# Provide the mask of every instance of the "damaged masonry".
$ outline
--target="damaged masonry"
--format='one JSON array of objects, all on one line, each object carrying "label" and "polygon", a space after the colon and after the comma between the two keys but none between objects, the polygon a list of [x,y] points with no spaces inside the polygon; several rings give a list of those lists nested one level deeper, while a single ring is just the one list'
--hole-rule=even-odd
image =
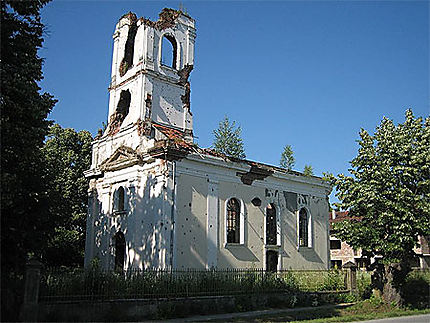
[{"label": "damaged masonry", "polygon": [[[106,131],[98,136],[93,143],[91,168],[84,174],[90,179],[85,258],[86,267],[97,257],[104,269],[155,268],[261,268],[274,271],[282,269],[326,269],[329,265],[327,202],[330,187],[319,178],[252,161],[233,158],[199,147],[194,143],[193,118],[190,107],[190,87],[189,77],[194,67],[194,48],[196,33],[194,20],[183,12],[164,8],[156,22],[128,13],[119,19],[114,34],[112,73],[109,89],[109,121]],[[163,50],[170,50],[171,63],[162,62]],[[172,45],[164,47],[165,41]]]}]

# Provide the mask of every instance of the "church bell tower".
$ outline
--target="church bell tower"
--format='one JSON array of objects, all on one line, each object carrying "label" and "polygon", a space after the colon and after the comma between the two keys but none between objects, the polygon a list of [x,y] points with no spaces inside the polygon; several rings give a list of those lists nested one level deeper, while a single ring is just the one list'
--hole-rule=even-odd
[{"label": "church bell tower", "polygon": [[190,110],[190,86],[188,78],[193,68],[195,35],[194,20],[180,11],[164,8],[160,14],[158,21],[154,22],[144,18],[137,18],[135,14],[130,12],[122,16],[117,24],[113,37],[114,43],[111,77],[109,107],[108,126],[104,135],[112,136],[134,124],[139,130],[139,134],[149,137],[154,136],[153,124],[169,127],[183,132],[188,140],[192,141],[193,133],[192,114]]},{"label": "church bell tower", "polygon": [[194,62],[194,45],[196,34],[194,20],[181,11],[165,8],[161,12],[157,21],[141,18],[130,12],[121,17],[115,28],[111,77],[109,88],[109,106],[108,123],[104,132],[100,131],[92,144],[92,165],[84,174],[90,179],[85,262],[87,266],[94,257],[101,259],[103,268],[140,268],[151,266],[162,268],[172,265],[174,222],[172,218],[174,185],[172,174],[173,164],[166,156],[163,143],[180,141],[183,145],[193,146],[193,125],[190,107],[190,87],[189,78]]}]

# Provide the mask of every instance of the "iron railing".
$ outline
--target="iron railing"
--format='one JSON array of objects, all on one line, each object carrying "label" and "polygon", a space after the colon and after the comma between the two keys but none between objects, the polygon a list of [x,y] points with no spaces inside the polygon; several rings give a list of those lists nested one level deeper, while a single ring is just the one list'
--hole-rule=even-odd
[{"label": "iron railing", "polygon": [[134,299],[226,295],[300,291],[305,292],[328,291],[345,291],[345,273],[341,270],[295,270],[279,271],[275,273],[257,269],[178,270],[164,270],[160,269],[144,270],[128,270],[124,272],[106,271],[99,269],[81,269],[47,268],[41,276],[40,301],[85,300]]}]

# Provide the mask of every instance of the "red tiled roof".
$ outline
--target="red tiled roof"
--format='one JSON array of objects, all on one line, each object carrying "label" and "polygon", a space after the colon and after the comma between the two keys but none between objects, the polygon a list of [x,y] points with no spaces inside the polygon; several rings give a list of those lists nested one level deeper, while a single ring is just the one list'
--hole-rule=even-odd
[{"label": "red tiled roof", "polygon": [[179,130],[164,126],[159,124],[153,123],[151,124],[164,135],[166,136],[168,140],[172,141],[177,148],[184,148],[188,150],[192,150],[194,148],[194,144],[190,143],[185,140],[185,133]]},{"label": "red tiled roof", "polygon": [[332,212],[329,212],[329,217],[330,229],[332,229],[332,225],[335,223],[337,223],[341,222],[345,220],[349,220],[353,219],[359,221],[363,218],[361,217],[353,217],[349,216],[349,211],[336,211],[335,213],[335,217],[333,220],[332,216]]}]

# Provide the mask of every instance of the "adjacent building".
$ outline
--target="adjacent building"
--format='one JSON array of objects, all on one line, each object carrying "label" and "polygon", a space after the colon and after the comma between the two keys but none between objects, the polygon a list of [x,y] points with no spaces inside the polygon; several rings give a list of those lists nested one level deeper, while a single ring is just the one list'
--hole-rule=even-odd
[{"label": "adjacent building", "polygon": [[[355,250],[345,242],[335,237],[331,231],[333,224],[342,221],[349,220],[348,211],[333,211],[329,213],[330,223],[330,262],[332,268],[341,268],[346,262],[354,262],[360,270],[365,270],[371,264],[378,260],[382,258],[378,256],[372,257],[364,256],[362,249]],[[411,264],[413,268],[424,268],[422,269],[430,268],[430,262],[429,237],[421,237],[420,235],[418,246],[414,250],[416,256]]]}]

